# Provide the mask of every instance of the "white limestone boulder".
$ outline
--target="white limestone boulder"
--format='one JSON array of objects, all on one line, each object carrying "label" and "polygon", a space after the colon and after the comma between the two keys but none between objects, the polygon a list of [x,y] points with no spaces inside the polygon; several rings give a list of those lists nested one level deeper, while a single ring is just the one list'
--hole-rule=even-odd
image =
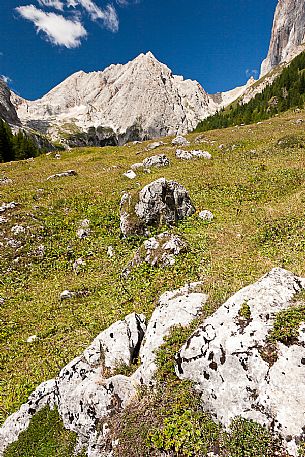
[{"label": "white limestone boulder", "polygon": [[207,300],[207,296],[199,291],[201,287],[201,283],[191,283],[177,290],[166,292],[160,297],[158,305],[154,312],[148,324],[143,343],[140,350],[140,354],[141,366],[132,377],[134,379],[141,384],[149,385],[154,383],[154,376],[157,370],[156,362],[156,351],[164,342],[164,338],[169,335],[172,328],[179,325],[185,327],[189,325],[199,314]]},{"label": "white limestone boulder", "polygon": [[[288,450],[292,455],[297,456],[297,444],[300,438],[304,438],[305,412],[305,358],[304,325],[300,327],[300,337],[295,343],[289,346],[280,343],[276,344],[276,360],[269,360],[264,356],[267,346],[267,337],[273,326],[276,314],[290,307],[292,298],[305,287],[305,280],[279,268],[275,268],[257,282],[241,290],[232,297],[201,325],[185,344],[177,355],[176,372],[180,379],[190,379],[202,395],[202,406],[227,428],[234,417],[238,416],[256,421],[284,438]],[[249,313],[247,317],[241,316],[241,310],[245,306]]]},{"label": "white limestone boulder", "polygon": [[127,193],[123,194],[120,205],[120,225],[121,231],[124,236],[140,235],[144,234],[148,226],[158,226],[164,223],[170,226],[174,225],[177,221],[192,215],[195,211],[195,208],[186,189],[180,184],[174,181],[168,181],[163,177],[147,185],[138,193],[134,195]]},{"label": "white limestone boulder", "polygon": [[158,154],[160,155],[155,155],[147,158],[143,160],[143,166],[144,168],[159,167],[169,166],[170,165],[170,161],[169,160],[165,154]]}]

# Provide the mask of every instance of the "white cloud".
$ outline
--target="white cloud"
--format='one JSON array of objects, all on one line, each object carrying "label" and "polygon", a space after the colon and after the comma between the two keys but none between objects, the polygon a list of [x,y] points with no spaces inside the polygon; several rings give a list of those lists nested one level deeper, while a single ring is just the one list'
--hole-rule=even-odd
[{"label": "white cloud", "polygon": [[119,27],[119,22],[117,14],[115,9],[111,4],[107,5],[103,10],[95,3],[91,0],[67,0],[67,6],[76,8],[75,7],[79,5],[89,14],[91,20],[96,21],[102,21],[105,27],[113,32],[117,32]]},{"label": "white cloud", "polygon": [[60,0],[38,0],[38,4],[39,2],[40,6],[42,6],[50,8],[53,8],[58,10],[63,11],[64,7],[64,3]]},{"label": "white cloud", "polygon": [[0,79],[2,80],[7,84],[11,83],[12,81],[13,80],[9,77],[5,75],[0,75]]},{"label": "white cloud", "polygon": [[87,32],[81,23],[77,18],[72,19],[67,19],[62,15],[51,12],[47,13],[37,8],[33,5],[29,5],[25,6],[16,7],[16,11],[24,18],[34,23],[38,33],[43,32],[49,42],[60,46],[64,46],[68,48],[74,48],[80,46],[81,40],[87,36]]}]

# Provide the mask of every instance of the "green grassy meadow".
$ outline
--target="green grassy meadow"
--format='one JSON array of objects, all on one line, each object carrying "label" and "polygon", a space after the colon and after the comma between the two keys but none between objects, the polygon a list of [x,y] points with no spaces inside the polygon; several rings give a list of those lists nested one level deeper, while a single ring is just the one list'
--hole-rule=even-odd
[{"label": "green grassy meadow", "polygon": [[[274,267],[280,266],[305,277],[305,137],[304,124],[294,122],[305,115],[303,111],[298,113],[290,112],[258,124],[188,135],[191,145],[183,149],[200,149],[209,151],[213,158],[184,161],[175,158],[175,147],[171,145],[171,138],[165,139],[165,145],[153,151],[145,152],[146,143],[116,147],[74,149],[62,153],[61,160],[56,160],[53,154],[41,156],[32,161],[23,161],[0,164],[0,177],[12,178],[13,184],[0,185],[0,203],[15,201],[18,206],[1,214],[8,221],[0,224],[0,295],[4,300],[0,307],[0,423],[20,406],[39,383],[56,375],[60,369],[85,348],[95,336],[112,323],[133,311],[150,316],[161,293],[182,286],[187,282],[202,280],[209,299],[204,315],[208,315],[220,306],[232,293],[254,281]],[[179,257],[173,267],[154,268],[144,265],[134,270],[126,280],[120,275],[143,240],[139,237],[122,239],[119,228],[119,203],[123,191],[139,189],[159,177],[175,180],[187,188],[197,210],[196,214],[171,229],[189,243],[189,251]],[[132,164],[158,153],[165,153],[171,161],[170,167],[151,169],[151,173],[137,172],[136,179],[130,180],[122,175]],[[75,234],[83,219],[90,219],[90,235],[81,241]],[[49,175],[71,169],[77,170],[78,176],[46,181]],[[205,209],[212,211],[215,217],[210,224],[199,219],[198,212]],[[59,296],[65,288],[79,293],[73,299],[60,301]],[[73,271],[72,265],[80,256],[86,263],[77,274]],[[25,226],[26,232],[14,236],[10,229],[16,224]],[[21,243],[19,249],[8,246],[6,241],[13,238]],[[111,258],[106,254],[109,246],[113,247],[115,255]],[[26,341],[32,335],[38,335],[33,344]],[[44,257],[39,254],[40,245],[44,245]]]}]

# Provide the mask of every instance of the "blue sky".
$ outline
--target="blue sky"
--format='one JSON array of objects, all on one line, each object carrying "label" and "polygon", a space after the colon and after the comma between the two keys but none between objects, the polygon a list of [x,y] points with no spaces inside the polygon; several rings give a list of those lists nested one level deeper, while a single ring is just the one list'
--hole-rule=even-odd
[{"label": "blue sky", "polygon": [[268,51],[273,15],[278,0],[87,0],[0,0],[0,74],[10,78],[10,86],[23,97],[33,99],[41,96],[72,73],[79,70],[90,71],[101,70],[112,63],[126,63],[141,52],[152,51],[159,60],[167,64],[175,74],[198,80],[207,91],[211,93],[232,88],[245,83],[251,73],[259,70],[260,64]]}]

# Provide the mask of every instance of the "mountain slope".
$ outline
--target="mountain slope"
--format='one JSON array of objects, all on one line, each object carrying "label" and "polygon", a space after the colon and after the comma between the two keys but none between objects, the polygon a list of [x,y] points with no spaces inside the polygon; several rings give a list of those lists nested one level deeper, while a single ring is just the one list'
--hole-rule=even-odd
[{"label": "mountain slope", "polygon": [[275,13],[269,50],[268,54],[261,67],[261,76],[266,75],[271,69],[284,62],[290,61],[291,59],[304,50],[305,30],[305,4],[303,0],[279,0]]},{"label": "mountain slope", "polygon": [[189,132],[194,129],[200,120],[215,112],[220,107],[230,102],[243,91],[243,87],[225,94],[208,95],[198,82],[184,79],[180,76],[175,76],[167,66],[159,62],[149,51],[126,64],[111,65],[103,71],[88,73],[81,71],[72,75],[40,99],[35,101],[28,101],[14,95],[12,99],[24,124],[49,134],[55,139],[65,138],[77,144],[96,144],[101,145],[123,143],[130,140],[144,139]]},{"label": "mountain slope", "polygon": [[[305,53],[301,53],[286,67],[277,67],[277,71],[270,72],[268,78],[264,77],[258,82],[263,90],[252,97],[248,103],[243,103],[242,99],[237,103],[233,104],[225,110],[221,111],[210,117],[201,121],[197,127],[196,131],[203,131],[218,128],[222,128],[240,124],[248,124],[264,120],[283,112],[291,108],[303,108],[305,100]],[[264,80],[271,81],[274,76],[274,81],[268,84],[263,89]]]},{"label": "mountain slope", "polygon": [[12,102],[11,101],[11,94],[10,90],[4,81],[0,77],[0,118],[7,122],[11,124],[18,125],[20,125],[20,121],[16,112],[16,110]]}]

